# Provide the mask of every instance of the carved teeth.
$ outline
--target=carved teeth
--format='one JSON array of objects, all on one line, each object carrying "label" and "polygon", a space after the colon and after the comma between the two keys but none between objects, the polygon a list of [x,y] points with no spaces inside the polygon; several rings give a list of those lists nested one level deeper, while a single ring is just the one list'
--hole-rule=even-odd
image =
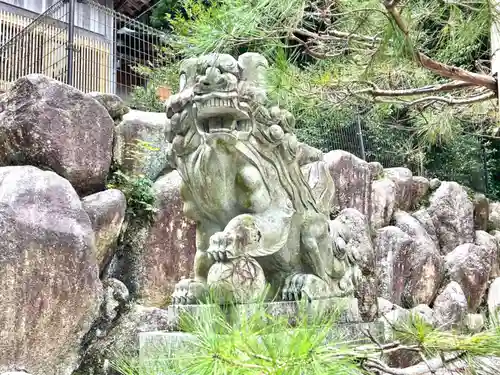
[{"label": "carved teeth", "polygon": [[231,107],[235,108],[235,103],[231,100],[229,99],[213,98],[203,102],[202,101],[200,107]]}]

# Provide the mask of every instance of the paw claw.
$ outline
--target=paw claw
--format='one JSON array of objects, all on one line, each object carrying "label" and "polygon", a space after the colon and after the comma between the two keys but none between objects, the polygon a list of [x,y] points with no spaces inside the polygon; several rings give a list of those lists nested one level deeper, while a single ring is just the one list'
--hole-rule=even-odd
[{"label": "paw claw", "polygon": [[172,305],[179,305],[196,304],[204,297],[205,287],[202,283],[189,279],[184,279],[177,283],[174,289],[174,293],[172,295]]},{"label": "paw claw", "polygon": [[323,297],[329,294],[330,289],[326,282],[314,275],[304,274],[295,274],[287,278],[282,293],[282,298],[286,301],[299,301],[307,297],[308,301],[310,302],[314,299]]},{"label": "paw claw", "polygon": [[226,262],[239,256],[241,252],[237,247],[238,242],[235,239],[237,234],[230,232],[218,232],[211,236],[210,241],[210,246],[207,252],[212,259],[216,262]]}]

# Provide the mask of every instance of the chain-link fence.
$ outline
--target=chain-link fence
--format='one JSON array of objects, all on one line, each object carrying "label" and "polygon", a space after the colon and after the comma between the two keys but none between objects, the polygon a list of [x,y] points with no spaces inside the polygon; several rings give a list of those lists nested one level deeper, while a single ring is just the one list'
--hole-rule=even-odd
[{"label": "chain-link fence", "polygon": [[135,87],[144,87],[147,83],[145,78],[133,68],[138,65],[149,65],[156,59],[158,48],[168,39],[165,34],[91,0],[59,0],[39,16],[31,16],[25,13],[21,14],[16,7],[0,2],[0,30],[0,90],[5,90],[18,78],[31,73],[40,73],[72,85],[85,92],[97,91],[117,94],[123,98],[127,98]]},{"label": "chain-link fence", "polygon": [[[500,141],[493,141],[476,135],[464,134],[458,137],[452,142],[440,146],[428,147],[424,148],[412,129],[401,125],[388,123],[375,125],[371,122],[366,120],[366,115],[359,114],[351,120],[339,119],[338,123],[321,124],[316,126],[309,133],[305,133],[303,129],[298,130],[298,137],[325,151],[340,149],[347,151],[368,162],[376,161],[381,163],[385,168],[398,167],[407,167],[416,175],[458,182],[475,190],[496,198],[500,198],[500,170],[496,171],[496,161],[500,155]],[[332,118],[331,122],[337,121]]]}]

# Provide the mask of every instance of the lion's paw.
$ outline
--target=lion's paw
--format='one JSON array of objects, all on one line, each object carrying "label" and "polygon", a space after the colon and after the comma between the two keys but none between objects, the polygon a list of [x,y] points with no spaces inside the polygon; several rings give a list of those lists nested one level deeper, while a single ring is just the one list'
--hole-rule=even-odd
[{"label": "lion's paw", "polygon": [[200,282],[196,281],[192,279],[183,279],[176,284],[172,297],[172,305],[185,305],[196,304],[204,300],[206,296],[206,285]]},{"label": "lion's paw", "polygon": [[285,280],[285,284],[282,291],[282,299],[286,301],[297,301],[307,299],[310,303],[312,300],[326,298],[330,296],[330,289],[328,284],[317,276],[310,274],[303,274],[299,273],[290,276]]}]

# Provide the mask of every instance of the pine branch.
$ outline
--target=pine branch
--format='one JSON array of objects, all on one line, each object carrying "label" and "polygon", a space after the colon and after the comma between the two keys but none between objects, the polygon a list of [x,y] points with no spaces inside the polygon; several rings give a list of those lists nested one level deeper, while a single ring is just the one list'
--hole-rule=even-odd
[{"label": "pine branch", "polygon": [[[467,82],[479,86],[483,86],[496,93],[498,89],[496,79],[488,75],[471,72],[461,68],[442,63],[431,58],[414,48],[413,51],[415,59],[422,67],[438,75],[456,80]],[[410,37],[408,28],[401,15],[397,6],[398,4],[398,0],[384,0],[384,6],[397,26],[403,34],[405,38],[409,41]]]},{"label": "pine branch", "polygon": [[374,84],[370,82],[365,82],[373,87],[356,91],[355,94],[368,94],[375,97],[383,96],[392,97],[411,96],[434,93],[442,92],[446,92],[469,87],[474,86],[471,82],[456,81],[441,84],[433,85],[429,85],[422,87],[408,89],[398,90],[390,90],[380,89]]}]

